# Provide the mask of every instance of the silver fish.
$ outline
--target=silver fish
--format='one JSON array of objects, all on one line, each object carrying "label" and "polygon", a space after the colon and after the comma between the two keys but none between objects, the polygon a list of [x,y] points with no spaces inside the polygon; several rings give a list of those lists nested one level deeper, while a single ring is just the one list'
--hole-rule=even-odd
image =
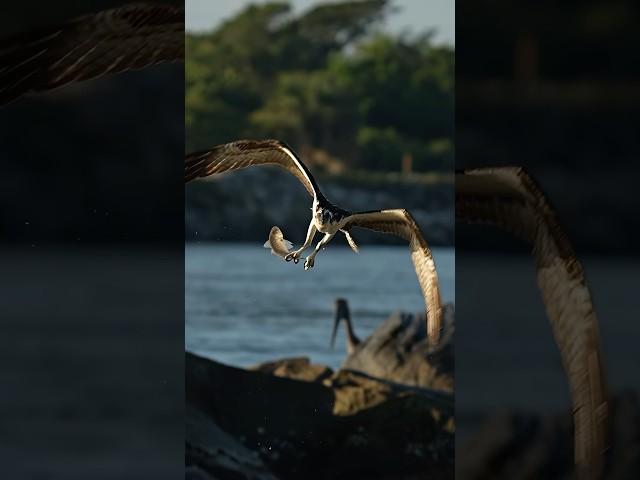
[{"label": "silver fish", "polygon": [[279,227],[273,226],[270,232],[268,240],[264,243],[264,248],[268,248],[271,249],[271,253],[284,259],[290,252],[293,248],[293,244],[289,241],[285,239],[282,232]]}]

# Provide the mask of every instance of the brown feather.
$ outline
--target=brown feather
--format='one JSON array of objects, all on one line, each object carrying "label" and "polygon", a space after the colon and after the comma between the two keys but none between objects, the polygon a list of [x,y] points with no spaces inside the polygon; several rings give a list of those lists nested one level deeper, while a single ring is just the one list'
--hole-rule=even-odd
[{"label": "brown feather", "polygon": [[106,74],[138,69],[159,63],[184,60],[184,8],[170,5],[150,5],[140,4],[117,8],[83,16],[60,25],[14,36],[0,41],[0,104],[5,104],[29,92],[46,91],[71,83],[99,77]]},{"label": "brown feather", "polygon": [[556,213],[534,180],[522,168],[505,167],[469,170],[456,175],[456,218],[464,222],[494,224],[531,243],[537,266],[537,280],[568,379],[573,406],[575,434],[575,459],[578,470],[584,478],[593,478],[601,473],[604,464],[603,453],[607,444],[606,422],[607,412],[607,393],[602,360],[598,324],[583,270],[566,235],[558,223]]},{"label": "brown feather", "polygon": [[409,212],[403,209],[385,210],[376,212],[356,213],[350,216],[344,228],[346,230],[352,227],[360,227],[395,235],[409,242],[412,260],[426,304],[427,330],[430,342],[435,345],[439,339],[442,327],[443,309],[435,263],[431,252],[417,224]]},{"label": "brown feather", "polygon": [[275,165],[285,169],[295,176],[304,186],[311,196],[321,195],[313,177],[306,167],[295,155],[292,149],[282,142],[275,140],[256,141],[252,140],[241,140],[217,146],[209,150],[193,153],[186,156],[185,161],[185,183],[200,178],[229,171],[233,171],[259,165]]}]

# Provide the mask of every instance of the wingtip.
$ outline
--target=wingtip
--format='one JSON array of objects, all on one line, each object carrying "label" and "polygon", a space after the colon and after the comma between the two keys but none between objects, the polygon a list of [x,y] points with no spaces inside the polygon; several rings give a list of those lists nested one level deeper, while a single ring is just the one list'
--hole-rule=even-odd
[{"label": "wingtip", "polygon": [[443,325],[444,308],[441,305],[435,312],[430,308],[426,311],[427,323],[427,335],[431,346],[435,347],[439,345],[441,340]]}]

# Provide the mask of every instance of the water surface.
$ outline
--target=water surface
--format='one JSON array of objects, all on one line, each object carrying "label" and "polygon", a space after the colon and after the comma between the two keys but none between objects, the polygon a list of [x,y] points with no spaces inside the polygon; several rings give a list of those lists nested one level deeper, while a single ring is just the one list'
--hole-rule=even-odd
[{"label": "water surface", "polygon": [[[318,254],[313,270],[304,271],[302,263],[288,263],[272,255],[260,245],[250,244],[187,244],[185,252],[185,289],[186,317],[185,338],[187,350],[231,365],[246,366],[283,357],[308,356],[313,361],[337,368],[345,357],[343,330],[336,339],[336,349],[332,351],[329,346],[333,315],[333,301],[340,296],[348,299],[357,334],[364,340],[392,311],[424,312],[424,303],[407,246],[363,246],[359,255],[340,245],[332,245]],[[454,254],[452,248],[433,248],[444,301],[454,302]]]}]

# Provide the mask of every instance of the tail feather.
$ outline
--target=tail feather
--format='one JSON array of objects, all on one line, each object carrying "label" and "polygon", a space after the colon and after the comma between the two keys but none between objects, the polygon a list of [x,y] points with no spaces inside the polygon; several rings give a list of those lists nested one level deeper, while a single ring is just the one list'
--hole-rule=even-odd
[{"label": "tail feather", "polygon": [[345,235],[349,245],[351,248],[355,253],[359,253],[359,248],[350,234],[347,230],[341,230]]}]

